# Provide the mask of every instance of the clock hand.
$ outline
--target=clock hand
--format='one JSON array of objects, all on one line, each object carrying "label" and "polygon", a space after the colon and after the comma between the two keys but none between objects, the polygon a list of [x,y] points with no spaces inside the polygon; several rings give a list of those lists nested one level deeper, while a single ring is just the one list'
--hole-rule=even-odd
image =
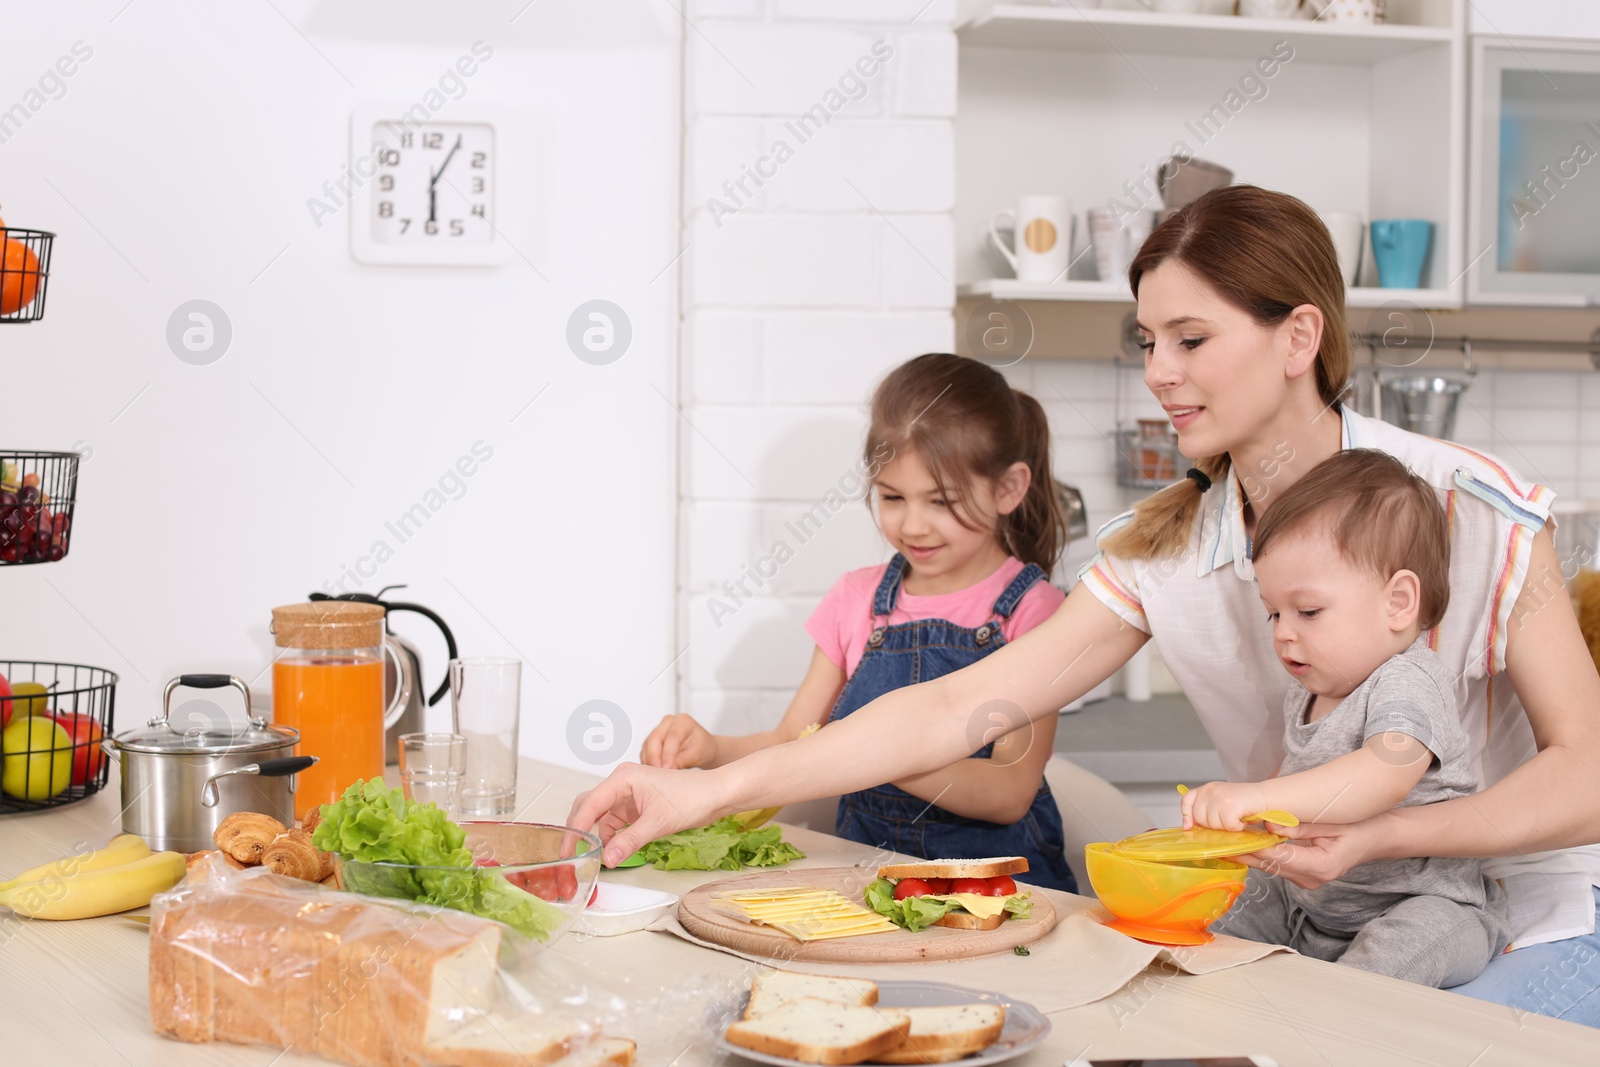
[{"label": "clock hand", "polygon": [[436,185],[454,155],[461,145],[463,139],[459,133],[456,141],[436,172],[431,175],[429,188],[430,204],[429,222],[436,222]]}]

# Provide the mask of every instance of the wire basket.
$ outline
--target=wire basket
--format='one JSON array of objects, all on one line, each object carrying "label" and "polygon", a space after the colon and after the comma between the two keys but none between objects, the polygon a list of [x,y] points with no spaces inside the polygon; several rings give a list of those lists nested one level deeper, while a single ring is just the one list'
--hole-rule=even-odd
[{"label": "wire basket", "polygon": [[45,231],[0,227],[0,323],[22,323],[38,321],[43,318],[54,233]]},{"label": "wire basket", "polygon": [[0,452],[0,565],[53,562],[64,558],[69,548],[73,522],[75,494],[80,456],[71,452]]},{"label": "wire basket", "polygon": [[1161,489],[1180,478],[1191,464],[1179,451],[1176,435],[1169,433],[1158,436],[1137,429],[1118,429],[1115,433],[1117,452],[1117,481],[1120,486],[1141,489]]},{"label": "wire basket", "polygon": [[[108,782],[110,761],[101,746],[102,738],[112,736],[116,673],[101,668],[63,663],[15,661],[0,661],[0,673],[6,677],[11,696],[0,696],[0,718],[8,719],[0,763],[0,814],[38,810],[72,803],[94,794]],[[51,720],[52,726],[35,725],[13,732],[19,722]],[[44,687],[42,695],[24,684],[31,682]],[[24,693],[15,692],[17,685],[24,685]]]}]

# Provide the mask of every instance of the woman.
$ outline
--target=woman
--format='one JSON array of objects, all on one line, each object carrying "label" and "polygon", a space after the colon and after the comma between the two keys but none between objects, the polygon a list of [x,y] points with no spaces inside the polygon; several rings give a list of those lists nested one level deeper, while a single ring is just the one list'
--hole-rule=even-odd
[{"label": "woman", "polygon": [[1516,951],[1496,958],[1480,977],[1457,991],[1524,1010],[1600,1026],[1600,942],[1594,920],[1600,862],[1600,840],[1600,683],[1568,602],[1548,520],[1551,490],[1518,477],[1495,459],[1358,416],[1338,403],[1351,365],[1341,277],[1331,239],[1314,213],[1294,197],[1235,185],[1209,194],[1166,220],[1143,245],[1129,272],[1146,347],[1146,384],[1163,403],[1184,455],[1204,457],[1189,477],[1147,499],[1101,531],[1101,551],[1053,618],[992,656],[941,679],[891,692],[817,734],[696,775],[625,764],[572,808],[571,825],[598,825],[612,864],[645,842],[725,813],[844,792],[930,770],[970,752],[972,730],[1009,704],[1018,718],[1043,719],[1108,677],[1152,637],[1214,740],[1230,780],[1258,780],[1275,772],[1281,756],[1280,710],[1288,677],[1276,660],[1249,559],[1251,531],[1269,499],[1343,447],[1370,447],[1393,453],[1442,492],[1452,525],[1451,606],[1429,642],[1457,675],[1463,723],[1481,757],[1484,792],[1445,803],[1393,810],[1354,825],[1306,824],[1286,832],[1293,842],[1245,859],[1309,889],[1369,860],[1417,856],[1481,857],[1507,888]]}]

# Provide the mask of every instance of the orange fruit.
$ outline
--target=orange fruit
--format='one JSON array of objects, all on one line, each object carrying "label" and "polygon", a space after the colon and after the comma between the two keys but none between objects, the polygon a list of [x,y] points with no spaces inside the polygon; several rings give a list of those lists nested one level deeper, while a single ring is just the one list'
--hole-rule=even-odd
[{"label": "orange fruit", "polygon": [[7,315],[15,313],[32,302],[37,290],[39,279],[38,273],[39,263],[37,256],[23,242],[5,239],[3,253],[3,266],[0,270],[0,315]]}]

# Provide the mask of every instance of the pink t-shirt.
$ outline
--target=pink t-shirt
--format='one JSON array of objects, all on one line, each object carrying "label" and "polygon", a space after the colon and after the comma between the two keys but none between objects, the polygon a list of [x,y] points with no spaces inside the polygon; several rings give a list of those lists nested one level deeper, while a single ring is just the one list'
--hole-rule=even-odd
[{"label": "pink t-shirt", "polygon": [[[809,618],[805,627],[823,653],[849,677],[859,664],[874,625],[873,598],[888,567],[888,563],[849,572],[835,583]],[[962,627],[977,628],[991,619],[994,602],[1026,565],[1010,556],[991,575],[968,587],[951,593],[921,596],[909,595],[902,586],[887,624],[892,625],[927,619],[942,619]],[[1001,632],[1008,642],[1031,630],[1055,612],[1066,595],[1043,578],[1028,588],[1010,617],[1002,624]]]}]

